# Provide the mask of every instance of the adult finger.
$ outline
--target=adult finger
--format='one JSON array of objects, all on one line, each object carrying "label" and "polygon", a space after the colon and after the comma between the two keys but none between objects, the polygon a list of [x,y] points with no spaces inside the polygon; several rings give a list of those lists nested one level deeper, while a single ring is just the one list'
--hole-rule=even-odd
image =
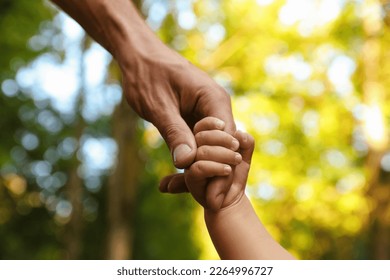
[{"label": "adult finger", "polygon": [[196,107],[196,112],[203,116],[211,116],[223,121],[225,124],[224,131],[225,131],[232,135],[236,130],[236,128],[233,116],[230,97],[226,91],[220,86],[214,82],[213,86],[203,87],[198,93],[198,101]]},{"label": "adult finger", "polygon": [[189,166],[193,163],[196,153],[197,146],[196,145],[193,133],[176,109],[172,107],[172,110],[165,110],[156,115],[152,120],[152,122],[157,128],[167,144],[171,152],[174,164],[178,168],[185,168]]}]

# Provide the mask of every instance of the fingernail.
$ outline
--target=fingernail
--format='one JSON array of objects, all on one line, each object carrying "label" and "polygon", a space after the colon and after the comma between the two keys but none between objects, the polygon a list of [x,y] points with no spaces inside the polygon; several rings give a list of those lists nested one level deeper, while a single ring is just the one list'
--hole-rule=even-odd
[{"label": "fingernail", "polygon": [[224,169],[224,173],[227,175],[229,175],[230,174],[232,170],[230,166],[229,165],[225,165]]},{"label": "fingernail", "polygon": [[239,143],[235,138],[232,142],[232,150],[235,151],[239,148]]},{"label": "fingernail", "polygon": [[235,163],[237,164],[241,163],[242,159],[242,156],[238,153],[236,153],[235,158]]},{"label": "fingernail", "polygon": [[225,123],[221,120],[216,120],[216,124],[215,122],[216,126],[216,128],[219,129],[223,129],[225,125]]},{"label": "fingernail", "polygon": [[178,161],[180,161],[189,154],[192,150],[188,145],[184,144],[180,144],[180,145],[176,147],[173,153],[173,158],[175,164]]},{"label": "fingernail", "polygon": [[243,141],[245,144],[248,140],[247,134],[245,133],[244,132]]}]

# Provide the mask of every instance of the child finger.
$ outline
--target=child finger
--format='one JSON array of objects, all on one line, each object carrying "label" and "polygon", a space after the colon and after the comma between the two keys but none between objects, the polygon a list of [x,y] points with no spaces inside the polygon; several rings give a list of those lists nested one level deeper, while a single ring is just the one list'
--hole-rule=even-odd
[{"label": "child finger", "polygon": [[167,176],[163,178],[160,182],[159,187],[160,192],[161,192],[165,193],[168,192],[168,186],[171,180],[174,175],[174,174]]},{"label": "child finger", "polygon": [[204,118],[195,124],[193,131],[194,134],[196,134],[201,131],[212,130],[223,130],[225,126],[225,123],[221,120],[217,118],[213,117],[206,117]]},{"label": "child finger", "polygon": [[208,178],[218,176],[225,176],[229,175],[232,171],[232,169],[229,165],[212,161],[200,160],[191,165],[191,166],[186,174],[188,179],[195,181],[202,180],[205,178]]},{"label": "child finger", "polygon": [[203,206],[207,205],[206,204],[205,197],[206,187],[207,189],[208,178],[196,178],[196,180],[190,176],[194,175],[189,173],[192,172],[188,169],[183,173],[185,174],[184,178],[189,191],[194,198],[194,199]]},{"label": "child finger", "polygon": [[219,146],[200,146],[197,151],[195,161],[202,161],[200,160],[208,161],[212,161],[225,164],[236,165],[240,164],[242,160],[242,156],[237,152],[235,152],[229,149]]},{"label": "child finger", "polygon": [[229,134],[225,132],[217,130],[212,130],[210,131],[202,131],[195,134],[195,139],[198,146],[208,145],[209,146],[221,146],[232,150],[235,151],[239,148],[239,141]]},{"label": "child finger", "polygon": [[184,178],[184,174],[173,174],[163,178],[160,183],[159,188],[160,192],[167,193],[179,193],[188,192],[188,189],[185,182]]},{"label": "child finger", "polygon": [[240,153],[242,156],[242,160],[250,164],[252,156],[254,149],[255,142],[253,137],[249,134],[241,131],[236,131],[234,135],[235,138],[239,141],[240,145]]}]

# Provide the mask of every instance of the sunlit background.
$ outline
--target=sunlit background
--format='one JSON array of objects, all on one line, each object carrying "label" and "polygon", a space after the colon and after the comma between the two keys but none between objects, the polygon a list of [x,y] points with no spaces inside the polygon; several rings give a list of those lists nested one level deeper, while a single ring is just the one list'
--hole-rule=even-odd
[{"label": "sunlit background", "polygon": [[[247,191],[259,216],[273,236],[296,257],[306,259],[390,259],[390,160],[389,135],[390,113],[390,1],[364,0],[208,0],[147,0],[135,2],[149,25],[163,41],[213,77],[231,96],[237,126],[251,133],[257,140]],[[152,125],[137,118],[121,98],[120,74],[110,55],[86,35],[80,26],[48,2],[0,0],[0,129],[0,259],[96,259],[119,258],[150,259],[213,259],[218,257],[207,235],[200,207],[187,195],[167,195],[158,193],[158,179],[174,171],[168,150],[157,131]]]}]

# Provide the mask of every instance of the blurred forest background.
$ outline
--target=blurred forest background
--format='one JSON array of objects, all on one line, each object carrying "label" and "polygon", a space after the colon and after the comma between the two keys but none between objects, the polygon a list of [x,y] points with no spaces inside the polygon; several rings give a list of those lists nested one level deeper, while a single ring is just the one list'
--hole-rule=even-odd
[{"label": "blurred forest background", "polygon": [[[167,44],[208,73],[231,94],[237,125],[255,136],[256,146],[247,192],[266,226],[278,241],[300,259],[390,259],[390,158],[389,135],[390,113],[390,1],[382,0],[208,0],[144,0],[136,3],[150,25]],[[120,74],[110,55],[88,37],[78,25],[48,2],[25,0],[0,0],[0,259],[210,259],[217,258],[204,226],[201,208],[187,195],[166,195],[158,192],[159,179],[174,171],[168,149],[153,126],[139,119],[121,99]]]}]

